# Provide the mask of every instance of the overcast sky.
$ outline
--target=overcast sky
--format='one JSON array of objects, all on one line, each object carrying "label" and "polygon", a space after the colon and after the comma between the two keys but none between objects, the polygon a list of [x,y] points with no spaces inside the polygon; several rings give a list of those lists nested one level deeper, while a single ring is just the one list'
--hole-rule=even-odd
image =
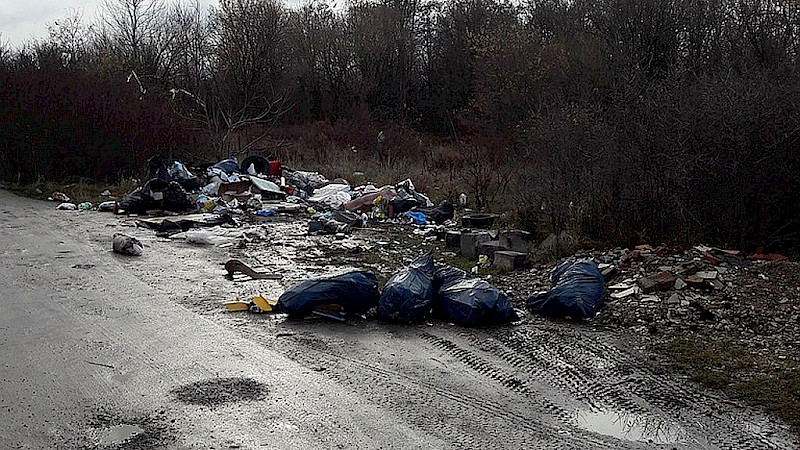
[{"label": "overcast sky", "polygon": [[[94,22],[103,0],[0,0],[0,38],[5,43],[10,43],[12,47],[17,47],[29,40],[47,37],[48,33],[48,26],[58,19],[68,15],[68,11],[77,10],[83,14],[84,21],[90,23]],[[217,5],[219,0],[200,0],[201,5]],[[293,5],[299,4],[301,0],[290,0],[286,3]],[[178,1],[187,3],[191,0],[174,0],[166,2]]]}]

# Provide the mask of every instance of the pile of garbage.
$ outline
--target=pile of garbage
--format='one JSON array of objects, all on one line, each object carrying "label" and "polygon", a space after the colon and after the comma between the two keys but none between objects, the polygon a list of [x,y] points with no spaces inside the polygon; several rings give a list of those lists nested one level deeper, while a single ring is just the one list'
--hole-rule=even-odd
[{"label": "pile of garbage", "polygon": [[409,266],[396,274],[386,283],[381,293],[376,276],[371,271],[354,271],[332,277],[307,280],[289,288],[266,310],[254,301],[251,305],[241,304],[241,300],[223,303],[230,311],[250,310],[260,312],[276,312],[288,314],[292,318],[301,318],[311,315],[318,315],[344,321],[347,316],[362,316],[374,309],[376,318],[389,322],[416,324],[433,317],[466,326],[480,326],[505,324],[519,319],[509,298],[496,287],[481,279],[471,278],[462,270],[446,265],[436,267],[432,254],[426,254],[413,261]]},{"label": "pile of garbage", "polygon": [[308,231],[312,233],[347,233],[372,221],[425,225],[446,223],[454,218],[454,206],[445,200],[436,206],[426,195],[417,191],[412,181],[407,179],[395,184],[378,187],[372,184],[356,186],[341,178],[330,180],[319,173],[286,168],[278,161],[251,155],[239,164],[235,158],[222,160],[198,174],[192,172],[183,163],[162,157],[154,157],[148,160],[148,180],[120,200],[103,202],[96,207],[88,202],[76,205],[63,193],[55,192],[51,198],[61,202],[56,209],[65,210],[88,210],[113,211],[118,214],[161,216],[195,212],[222,215],[237,215],[249,211],[255,216],[268,217],[281,213],[308,212],[312,214]]},{"label": "pile of garbage", "polygon": [[176,161],[170,161],[162,157],[154,157],[149,160],[149,179],[143,186],[126,195],[119,203],[115,211],[119,213],[158,215],[164,215],[164,212],[183,213],[194,210],[222,214],[237,210],[252,209],[258,212],[262,210],[264,200],[279,201],[285,199],[286,195],[276,183],[280,175],[280,163],[267,161],[260,157],[251,157],[244,160],[241,166],[233,159],[226,159],[208,168],[203,176],[198,176],[189,171],[183,163]]},{"label": "pile of garbage", "polygon": [[[800,319],[800,267],[783,255],[758,251],[749,255],[739,251],[700,245],[689,248],[641,245],[634,248],[578,252],[575,256],[593,262],[606,285],[599,312],[592,323],[607,326],[620,326],[643,335],[672,337],[687,333],[698,333],[716,339],[729,339],[748,347],[777,349],[800,345],[800,331],[796,325]],[[538,266],[522,272],[500,274],[493,281],[511,295],[524,298],[529,292],[555,287],[550,298],[557,298],[560,269]],[[542,306],[547,297],[534,294],[526,302],[534,311],[553,316]],[[566,313],[566,307],[562,309],[563,315],[576,316]]]}]

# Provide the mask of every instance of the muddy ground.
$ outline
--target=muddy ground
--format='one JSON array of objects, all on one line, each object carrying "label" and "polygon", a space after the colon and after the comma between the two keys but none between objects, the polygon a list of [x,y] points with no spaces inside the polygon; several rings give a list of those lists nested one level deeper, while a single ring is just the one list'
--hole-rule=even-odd
[{"label": "muddy ground", "polygon": [[[291,321],[282,316],[226,312],[219,302],[259,294],[275,299],[286,287],[310,277],[338,274],[356,267],[373,267],[383,279],[427,246],[409,230],[363,231],[348,239],[306,236],[304,218],[274,217],[260,223],[266,238],[228,248],[202,246],[156,237],[152,231],[133,227],[131,219],[94,212],[53,211],[53,204],[24,199],[0,190],[0,232],[2,312],[0,316],[0,358],[3,362],[1,404],[6,419],[0,427],[0,448],[348,448],[773,449],[798,448],[797,438],[786,425],[762,411],[709,391],[655,363],[640,335],[587,322],[575,323],[526,316],[518,324],[474,330],[432,320],[417,326],[388,325],[367,317],[341,323],[318,319]],[[283,281],[233,281],[224,278],[223,262],[235,256],[262,270],[284,273]],[[111,234],[125,230],[146,243],[144,256],[126,258],[111,253]],[[528,293],[511,291],[517,302]]]}]

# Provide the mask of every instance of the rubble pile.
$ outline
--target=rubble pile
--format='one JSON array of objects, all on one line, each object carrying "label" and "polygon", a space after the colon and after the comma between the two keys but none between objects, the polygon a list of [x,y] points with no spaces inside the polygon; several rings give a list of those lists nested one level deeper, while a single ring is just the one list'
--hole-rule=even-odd
[{"label": "rubble pile", "polygon": [[[619,248],[607,251],[578,252],[576,256],[593,258],[605,278],[607,290],[604,309],[592,320],[595,325],[621,327],[639,334],[665,339],[693,333],[714,340],[727,340],[756,353],[781,359],[800,359],[800,264],[788,261],[781,255],[760,252],[747,256],[738,251],[715,248],[700,245],[687,249],[641,245],[632,250]],[[495,282],[515,298],[515,303],[520,304],[526,293],[550,288],[551,266],[538,266],[520,273],[510,273],[499,276]]]}]

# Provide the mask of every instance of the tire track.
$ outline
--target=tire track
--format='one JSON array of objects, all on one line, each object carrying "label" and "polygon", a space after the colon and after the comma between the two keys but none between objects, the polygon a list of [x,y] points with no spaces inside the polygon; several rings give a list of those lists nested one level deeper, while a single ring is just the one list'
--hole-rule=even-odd
[{"label": "tire track", "polygon": [[[549,423],[548,417],[565,413],[544,408],[540,411],[545,417],[538,416],[534,407],[531,416],[512,411],[508,405],[481,396],[471,395],[463,390],[457,392],[402,373],[382,368],[344,355],[334,354],[326,343],[317,339],[297,338],[298,348],[287,351],[287,356],[305,365],[315,367],[323,363],[327,365],[325,372],[339,382],[371,394],[381,406],[396,410],[397,414],[418,426],[455,444],[460,448],[523,448],[530,445],[535,448],[570,449],[594,449],[609,448],[610,441],[580,430]],[[403,398],[412,398],[411,407],[392,401],[395,392],[402,392]],[[504,428],[475,428],[476,421],[487,423],[502,423]],[[523,386],[510,382],[512,389],[501,383],[504,387],[517,393],[525,392]],[[472,414],[465,414],[465,409],[472,410],[488,417],[482,419]],[[443,419],[433,424],[430,420],[435,417]],[[363,370],[352,370],[354,365]]]},{"label": "tire track", "polygon": [[[523,370],[531,370],[544,377],[581,400],[588,401],[593,408],[613,407],[644,416],[667,417],[673,422],[703,424],[696,432],[711,448],[756,450],[784,448],[782,443],[775,443],[769,434],[757,430],[745,433],[743,423],[730,423],[731,415],[723,412],[717,402],[699,392],[687,389],[679,385],[666,376],[657,376],[652,371],[627,363],[635,358],[614,346],[581,336],[576,337],[572,342],[538,334],[523,333],[515,329],[510,330],[504,329],[492,335],[510,348],[510,352],[500,349],[498,355]],[[604,373],[587,366],[581,373],[581,358],[596,358],[604,354],[614,368],[624,366],[624,370],[611,370]],[[564,375],[564,381],[557,380]]]}]

